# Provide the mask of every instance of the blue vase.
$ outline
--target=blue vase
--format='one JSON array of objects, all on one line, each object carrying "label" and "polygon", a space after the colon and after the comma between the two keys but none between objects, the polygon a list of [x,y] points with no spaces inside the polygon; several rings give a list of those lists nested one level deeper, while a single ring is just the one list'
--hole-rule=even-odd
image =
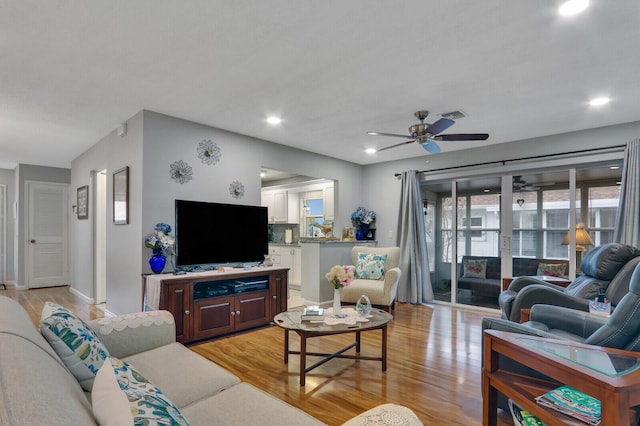
[{"label": "blue vase", "polygon": [[158,274],[162,272],[166,264],[166,256],[163,255],[161,250],[153,249],[153,256],[149,260],[149,264],[151,269],[154,273]]},{"label": "blue vase", "polygon": [[[359,227],[358,231],[356,233],[356,239],[359,240],[365,240],[369,239],[368,235],[369,235],[370,228],[370,224],[361,224]],[[358,232],[359,230],[360,238],[358,238],[358,237]]]}]

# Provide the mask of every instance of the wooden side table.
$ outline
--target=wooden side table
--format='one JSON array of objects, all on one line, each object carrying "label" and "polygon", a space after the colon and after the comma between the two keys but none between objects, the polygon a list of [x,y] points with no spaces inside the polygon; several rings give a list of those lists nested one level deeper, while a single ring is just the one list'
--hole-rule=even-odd
[{"label": "wooden side table", "polygon": [[[570,386],[601,401],[601,425],[630,425],[635,416],[632,407],[640,405],[640,353],[582,344],[564,340],[549,339],[495,330],[484,330],[482,385],[483,403],[483,425],[497,425],[497,397],[498,391],[506,396],[550,426],[570,424],[581,424],[572,418],[549,408],[543,407],[535,402],[536,397],[563,384]],[[520,363],[549,377],[555,381],[544,380],[499,369],[499,357],[507,357]]]}]

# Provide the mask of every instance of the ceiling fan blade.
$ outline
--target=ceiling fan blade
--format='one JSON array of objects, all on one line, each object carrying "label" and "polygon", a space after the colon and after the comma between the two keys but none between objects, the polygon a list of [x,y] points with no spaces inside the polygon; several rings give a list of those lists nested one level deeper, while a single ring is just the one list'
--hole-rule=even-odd
[{"label": "ceiling fan blade", "polygon": [[436,135],[442,132],[453,125],[455,123],[452,119],[442,118],[427,126],[426,132],[432,135]]},{"label": "ceiling fan blade", "polygon": [[461,141],[480,140],[484,140],[488,139],[489,135],[487,134],[447,134],[443,135],[437,135],[432,138],[439,141]]},{"label": "ceiling fan blade", "polygon": [[407,135],[396,134],[379,132],[368,132],[369,135],[383,136],[400,137],[404,138],[415,139],[411,136]]},{"label": "ceiling fan blade", "polygon": [[408,141],[399,143],[397,144],[382,148],[377,150],[376,152],[384,151],[389,149],[404,145],[415,142],[415,139],[413,139]]},{"label": "ceiling fan blade", "polygon": [[432,140],[428,140],[428,141],[422,144],[421,146],[427,151],[432,154],[436,154],[440,152],[440,148],[436,142]]}]

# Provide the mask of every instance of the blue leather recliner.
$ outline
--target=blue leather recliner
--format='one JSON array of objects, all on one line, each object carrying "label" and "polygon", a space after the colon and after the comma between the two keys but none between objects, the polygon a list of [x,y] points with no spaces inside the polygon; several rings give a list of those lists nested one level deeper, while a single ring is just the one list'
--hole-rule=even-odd
[{"label": "blue leather recliner", "polygon": [[589,300],[593,299],[602,289],[614,308],[628,291],[632,273],[640,261],[640,249],[627,245],[616,243],[610,243],[593,248],[585,255],[581,263],[582,275],[578,277],[566,288],[525,276],[514,279],[506,291],[501,292],[498,299],[503,318],[513,321],[519,321],[521,309],[530,308],[536,304],[546,304],[566,307],[579,310],[588,311]]}]

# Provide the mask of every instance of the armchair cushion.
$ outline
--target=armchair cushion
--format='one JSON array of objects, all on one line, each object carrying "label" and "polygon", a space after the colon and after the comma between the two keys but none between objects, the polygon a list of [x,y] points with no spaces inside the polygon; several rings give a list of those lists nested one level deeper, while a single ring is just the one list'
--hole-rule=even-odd
[{"label": "armchair cushion", "polygon": [[387,259],[388,255],[384,254],[358,253],[355,274],[356,279],[363,279],[382,280],[385,273],[384,265]]}]

